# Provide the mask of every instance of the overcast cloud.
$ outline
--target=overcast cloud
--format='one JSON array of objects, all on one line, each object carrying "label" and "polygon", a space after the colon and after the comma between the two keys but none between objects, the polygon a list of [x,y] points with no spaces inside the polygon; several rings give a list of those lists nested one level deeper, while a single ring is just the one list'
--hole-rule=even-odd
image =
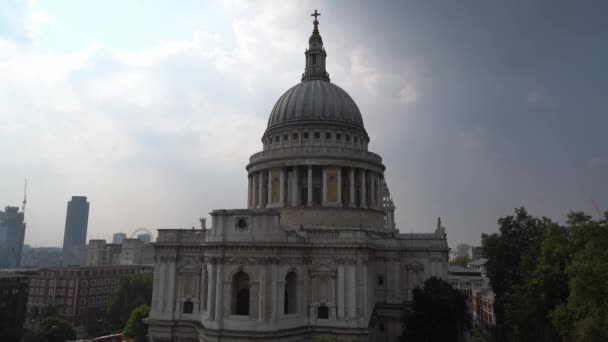
[{"label": "overcast cloud", "polygon": [[350,93],[361,109],[371,141],[370,150],[382,155],[387,168],[386,177],[397,207],[397,224],[402,232],[433,231],[437,216],[442,216],[451,246],[458,242],[479,243],[481,233],[497,231],[496,220],[523,205],[534,214],[562,220],[569,210],[583,210],[595,215],[591,197],[604,210],[608,209],[608,106],[606,101],[608,46],[606,9],[578,3],[513,1],[508,3],[427,1],[383,3],[356,1],[270,2],[128,1],[81,2],[65,1],[1,1],[0,12],[0,205],[17,205],[22,199],[23,178],[29,178],[26,243],[41,246],[61,246],[67,202],[72,195],[86,195],[91,203],[88,238],[110,237],[113,232],[131,232],[137,228],[192,227],[213,209],[245,207],[247,191],[245,166],[250,155],[261,149],[260,139],[275,100],[300,79],[304,64],[304,52],[312,27],[309,12],[320,10],[320,28],[328,55],[328,70],[333,81]]}]

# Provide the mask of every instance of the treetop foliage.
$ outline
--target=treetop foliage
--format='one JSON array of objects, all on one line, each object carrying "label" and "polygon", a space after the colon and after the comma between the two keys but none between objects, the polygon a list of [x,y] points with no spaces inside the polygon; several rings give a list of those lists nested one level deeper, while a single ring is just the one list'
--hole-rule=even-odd
[{"label": "treetop foliage", "polygon": [[142,321],[149,316],[150,306],[143,304],[133,310],[123,331],[123,336],[127,338],[129,342],[130,341],[141,342],[146,342],[147,338],[148,326]]},{"label": "treetop foliage", "polygon": [[455,289],[448,283],[436,277],[431,277],[425,281],[423,289],[417,288],[413,290],[414,301],[413,302],[413,312],[405,322],[403,335],[401,337],[401,341],[423,341],[432,342],[459,341],[464,332],[470,325],[470,316],[467,311],[466,300],[465,296]]},{"label": "treetop foliage", "polygon": [[153,275],[150,273],[143,273],[121,278],[119,289],[112,294],[108,308],[107,315],[107,319],[117,327],[122,329],[133,311],[143,304],[150,306],[152,297]]},{"label": "treetop foliage", "polygon": [[69,323],[56,317],[49,317],[39,322],[34,324],[27,329],[21,340],[23,342],[38,342],[42,341],[47,342],[64,342],[68,340],[75,340],[77,336],[75,331]]},{"label": "treetop foliage", "polygon": [[499,233],[482,236],[482,243],[488,257],[486,267],[491,286],[495,294],[496,337],[502,341],[608,341],[608,251],[608,211],[599,221],[581,212],[570,213],[564,227],[547,218],[534,218],[523,207],[515,210],[515,215],[499,219]]}]

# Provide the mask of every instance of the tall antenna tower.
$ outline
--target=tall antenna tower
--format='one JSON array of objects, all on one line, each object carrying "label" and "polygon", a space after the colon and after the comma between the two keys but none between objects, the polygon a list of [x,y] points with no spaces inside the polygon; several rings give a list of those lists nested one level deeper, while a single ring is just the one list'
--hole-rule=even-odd
[{"label": "tall antenna tower", "polygon": [[25,179],[24,188],[24,198],[22,204],[22,211],[24,214],[27,201],[26,193],[27,191],[27,178]]}]

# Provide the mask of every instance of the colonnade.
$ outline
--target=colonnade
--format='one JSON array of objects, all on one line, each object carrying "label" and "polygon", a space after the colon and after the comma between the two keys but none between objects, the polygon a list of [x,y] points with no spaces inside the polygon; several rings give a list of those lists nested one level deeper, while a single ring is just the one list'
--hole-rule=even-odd
[{"label": "colonnade", "polygon": [[251,172],[248,178],[248,208],[313,207],[338,207],[361,208],[382,210],[383,206],[382,182],[383,174],[369,169],[323,165],[306,165],[308,166],[284,167],[272,168]]}]

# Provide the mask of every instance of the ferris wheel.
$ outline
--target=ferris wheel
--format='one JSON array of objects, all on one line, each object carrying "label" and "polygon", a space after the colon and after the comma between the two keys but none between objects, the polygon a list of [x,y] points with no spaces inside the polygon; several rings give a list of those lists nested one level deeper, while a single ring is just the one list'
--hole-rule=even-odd
[{"label": "ferris wheel", "polygon": [[138,235],[143,234],[147,234],[153,237],[153,233],[149,230],[145,228],[142,227],[137,229],[131,234],[131,238],[137,238]]}]

